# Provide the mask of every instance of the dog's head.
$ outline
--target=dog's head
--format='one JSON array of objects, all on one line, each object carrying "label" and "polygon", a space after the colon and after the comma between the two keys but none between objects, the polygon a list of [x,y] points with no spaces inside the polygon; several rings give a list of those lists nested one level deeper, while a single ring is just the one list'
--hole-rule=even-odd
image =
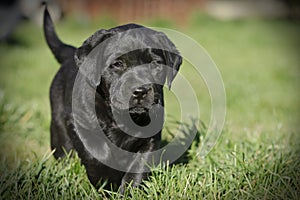
[{"label": "dog's head", "polygon": [[135,123],[142,125],[149,123],[149,111],[153,105],[159,104],[163,106],[163,86],[166,81],[169,88],[181,65],[182,59],[174,44],[162,33],[134,24],[121,26],[108,30],[100,30],[86,40],[82,46],[76,50],[75,57],[75,61],[78,67],[85,63],[90,63],[97,68],[96,72],[88,73],[87,77],[92,84],[96,86],[98,94],[113,108],[119,110],[128,110]]}]

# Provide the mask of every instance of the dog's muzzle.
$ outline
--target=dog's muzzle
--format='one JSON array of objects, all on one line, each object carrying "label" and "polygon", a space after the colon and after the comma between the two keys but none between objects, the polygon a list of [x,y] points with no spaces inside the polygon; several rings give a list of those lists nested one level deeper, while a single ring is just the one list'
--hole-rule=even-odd
[{"label": "dog's muzzle", "polygon": [[[132,94],[129,102],[130,108],[129,106],[129,111],[130,115],[136,124],[141,125],[139,126],[144,126],[150,123],[150,120],[149,111],[153,105],[158,104],[159,100],[159,96],[157,92],[155,90],[155,86],[153,85],[145,85],[135,88],[132,92]],[[142,124],[140,123],[143,122]]]}]

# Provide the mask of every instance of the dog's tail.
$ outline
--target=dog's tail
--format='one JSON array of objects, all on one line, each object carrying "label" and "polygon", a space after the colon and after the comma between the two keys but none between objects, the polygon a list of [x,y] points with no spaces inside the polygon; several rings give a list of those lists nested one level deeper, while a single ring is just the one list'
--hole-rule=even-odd
[{"label": "dog's tail", "polygon": [[43,25],[44,33],[47,43],[55,57],[59,63],[62,63],[69,58],[73,57],[76,49],[75,47],[65,44],[59,39],[55,31],[54,27],[53,22],[50,15],[46,5],[44,4],[42,5],[45,5],[44,18]]}]

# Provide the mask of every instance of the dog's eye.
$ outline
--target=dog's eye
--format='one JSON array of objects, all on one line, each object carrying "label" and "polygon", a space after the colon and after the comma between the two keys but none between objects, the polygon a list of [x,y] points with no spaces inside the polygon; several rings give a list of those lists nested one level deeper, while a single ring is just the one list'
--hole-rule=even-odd
[{"label": "dog's eye", "polygon": [[112,65],[113,67],[118,68],[122,68],[124,66],[122,61],[119,60],[119,61],[114,62]]}]

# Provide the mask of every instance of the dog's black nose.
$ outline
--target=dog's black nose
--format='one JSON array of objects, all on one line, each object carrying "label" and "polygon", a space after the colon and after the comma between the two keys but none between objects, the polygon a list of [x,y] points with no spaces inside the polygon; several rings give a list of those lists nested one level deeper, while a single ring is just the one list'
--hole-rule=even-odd
[{"label": "dog's black nose", "polygon": [[150,89],[148,89],[144,87],[140,87],[136,88],[133,92],[133,97],[138,98],[144,98],[147,94],[149,90]]}]

